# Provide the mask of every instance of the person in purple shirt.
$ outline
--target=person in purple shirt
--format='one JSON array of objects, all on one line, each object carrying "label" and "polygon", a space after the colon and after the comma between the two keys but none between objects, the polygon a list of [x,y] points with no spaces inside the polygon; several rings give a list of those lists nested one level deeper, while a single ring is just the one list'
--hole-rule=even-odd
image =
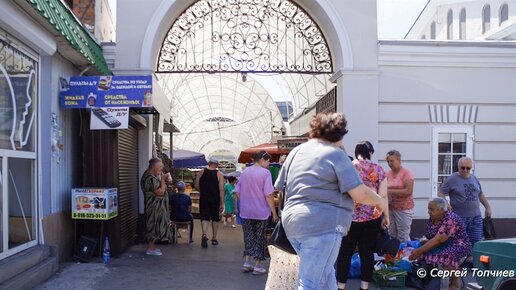
[{"label": "person in purple shirt", "polygon": [[[239,200],[240,208],[235,207],[235,211],[240,210],[240,216],[243,220],[244,241],[245,247],[244,253],[245,259],[242,269],[245,272],[251,272],[255,275],[265,274],[268,271],[261,265],[265,258],[265,232],[271,212],[274,222],[278,222],[278,216],[276,212],[273,195],[274,189],[272,182],[272,176],[268,168],[271,156],[265,151],[259,151],[252,155],[255,164],[245,169],[242,173],[235,189],[235,200]],[[254,266],[250,261],[254,258],[255,262]]]}]

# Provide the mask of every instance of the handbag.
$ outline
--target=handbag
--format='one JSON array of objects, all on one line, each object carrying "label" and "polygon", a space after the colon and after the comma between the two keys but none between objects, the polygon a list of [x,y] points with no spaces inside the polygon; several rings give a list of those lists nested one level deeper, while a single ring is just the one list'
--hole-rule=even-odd
[{"label": "handbag", "polygon": [[288,253],[293,254],[297,254],[289,240],[282,225],[281,220],[279,220],[274,229],[271,235],[271,241],[270,243],[274,246]]},{"label": "handbag", "polygon": [[392,256],[396,256],[398,252],[400,244],[399,240],[389,235],[388,231],[385,229],[379,232],[377,236],[375,244],[375,248],[374,250],[377,254],[382,255],[388,254]]},{"label": "handbag", "polygon": [[[297,254],[289,240],[285,232],[284,228],[280,219],[277,223],[271,235],[270,244],[288,253],[293,254]],[[290,162],[285,175],[285,178],[282,202],[280,206],[280,210],[282,210],[284,205],[286,201],[286,188],[289,169],[297,151],[296,151],[291,161]]]},{"label": "handbag", "polygon": [[485,239],[487,240],[496,238],[496,233],[495,231],[493,222],[491,218],[489,217],[485,217],[483,221],[483,231]]}]

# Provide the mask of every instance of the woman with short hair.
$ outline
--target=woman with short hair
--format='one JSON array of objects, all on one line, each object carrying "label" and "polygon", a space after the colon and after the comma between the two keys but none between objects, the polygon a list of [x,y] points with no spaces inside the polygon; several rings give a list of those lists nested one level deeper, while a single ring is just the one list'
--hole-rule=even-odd
[{"label": "woman with short hair", "polygon": [[[348,132],[346,127],[347,121],[342,113],[320,113],[311,120],[310,140],[296,147],[288,156],[276,182],[276,186],[280,191],[286,186],[286,201],[282,214],[282,222],[287,236],[300,259],[300,265],[298,279],[298,289],[337,289],[334,265],[338,255],[342,239],[349,230],[354,205],[353,200],[362,204],[377,206],[383,212],[388,205],[379,195],[363,184],[355,169],[343,148],[342,138]],[[286,185],[284,179],[288,174]]]},{"label": "woman with short hair", "polygon": [[396,150],[391,150],[386,155],[386,160],[391,170],[387,172],[388,191],[389,201],[390,224],[389,233],[402,242],[410,242],[410,232],[413,215],[414,202],[413,197],[414,178],[412,172],[408,169],[401,166],[401,153]]},{"label": "woman with short hair", "polygon": [[[426,263],[436,266],[440,266],[447,270],[456,270],[460,269],[461,260],[470,255],[472,247],[463,222],[461,218],[453,212],[448,210],[448,205],[445,199],[438,197],[431,199],[428,203],[428,210],[429,218],[425,235],[428,241],[419,248],[414,250],[409,257],[409,260],[414,260],[423,256]],[[459,276],[451,275],[449,289],[454,290],[461,289]]]}]

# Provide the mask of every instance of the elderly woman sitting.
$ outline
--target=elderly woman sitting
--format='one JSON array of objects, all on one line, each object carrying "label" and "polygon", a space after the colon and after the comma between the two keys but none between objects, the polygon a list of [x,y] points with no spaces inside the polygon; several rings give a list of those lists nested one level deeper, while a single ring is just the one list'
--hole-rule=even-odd
[{"label": "elderly woman sitting", "polygon": [[[428,211],[430,218],[428,222],[425,236],[429,239],[423,246],[413,251],[409,258],[410,260],[414,260],[423,255],[426,263],[442,267],[446,270],[454,270],[459,269],[462,258],[467,257],[471,251],[471,245],[464,225],[460,217],[456,214],[447,210],[447,203],[445,199],[438,197],[429,201],[428,206]],[[450,278],[450,283],[449,290],[461,289],[460,281],[458,277],[452,275]]]}]

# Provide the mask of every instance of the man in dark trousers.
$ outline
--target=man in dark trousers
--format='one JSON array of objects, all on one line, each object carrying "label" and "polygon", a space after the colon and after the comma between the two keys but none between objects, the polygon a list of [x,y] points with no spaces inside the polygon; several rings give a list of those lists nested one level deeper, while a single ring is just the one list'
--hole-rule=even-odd
[{"label": "man in dark trousers", "polygon": [[201,246],[206,249],[208,245],[208,239],[206,235],[208,230],[209,222],[212,221],[212,245],[218,245],[217,236],[218,226],[220,221],[220,217],[224,208],[224,178],[221,172],[217,171],[218,163],[217,159],[210,159],[208,166],[197,174],[195,182],[195,187],[200,193],[199,205],[200,217],[202,225],[202,233]]}]

